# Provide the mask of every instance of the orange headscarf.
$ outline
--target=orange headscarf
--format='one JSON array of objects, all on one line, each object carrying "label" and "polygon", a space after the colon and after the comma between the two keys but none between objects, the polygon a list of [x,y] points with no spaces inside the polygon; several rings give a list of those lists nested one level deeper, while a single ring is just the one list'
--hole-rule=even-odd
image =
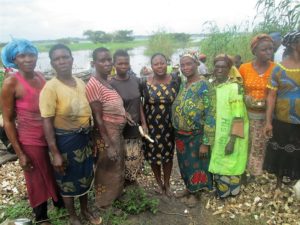
[{"label": "orange headscarf", "polygon": [[251,43],[251,48],[252,54],[254,54],[254,50],[258,45],[260,43],[263,41],[269,41],[273,43],[273,41],[271,37],[269,35],[265,34],[259,34],[252,38]]}]

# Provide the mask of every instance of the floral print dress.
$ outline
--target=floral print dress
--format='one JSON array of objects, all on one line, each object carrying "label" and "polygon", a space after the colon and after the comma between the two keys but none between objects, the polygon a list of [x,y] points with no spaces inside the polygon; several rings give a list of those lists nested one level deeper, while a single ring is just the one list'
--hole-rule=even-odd
[{"label": "floral print dress", "polygon": [[182,178],[189,192],[196,192],[206,187],[211,190],[212,186],[212,177],[208,170],[210,156],[209,152],[204,159],[200,159],[199,154],[199,149],[202,144],[210,145],[213,141],[215,120],[214,119],[213,108],[211,102],[213,101],[214,97],[213,93],[209,85],[206,81],[200,80],[193,83],[188,87],[185,87],[185,83],[182,84],[178,95],[172,106],[172,123],[175,130],[175,138],[178,162]]}]

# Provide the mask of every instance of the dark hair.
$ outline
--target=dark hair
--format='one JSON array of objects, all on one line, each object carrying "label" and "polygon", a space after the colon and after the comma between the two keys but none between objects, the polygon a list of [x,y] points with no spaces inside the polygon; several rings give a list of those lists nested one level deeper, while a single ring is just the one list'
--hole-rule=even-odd
[{"label": "dark hair", "polygon": [[118,49],[113,55],[113,61],[115,64],[117,57],[129,57],[129,54],[127,53],[128,52],[122,49]]},{"label": "dark hair", "polygon": [[63,44],[56,44],[50,48],[49,52],[49,56],[50,60],[52,60],[52,56],[54,51],[60,49],[64,49],[69,52],[69,53],[72,58],[72,53],[69,47]]},{"label": "dark hair", "polygon": [[167,62],[168,61],[166,56],[164,54],[160,53],[156,53],[153,55],[152,56],[150,61],[152,65],[152,63],[153,59],[157,56],[162,56],[166,61]]},{"label": "dark hair", "polygon": [[97,55],[98,53],[105,52],[109,52],[109,51],[107,48],[103,47],[98,47],[100,48],[96,48],[93,52],[92,55],[93,61],[96,61]]}]

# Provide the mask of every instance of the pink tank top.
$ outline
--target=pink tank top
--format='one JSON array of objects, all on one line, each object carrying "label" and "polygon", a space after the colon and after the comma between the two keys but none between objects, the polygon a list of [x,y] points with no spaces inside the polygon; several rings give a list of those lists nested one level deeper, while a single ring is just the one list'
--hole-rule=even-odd
[{"label": "pink tank top", "polygon": [[42,120],[39,108],[39,95],[41,90],[45,83],[45,79],[39,74],[35,73],[37,77],[40,81],[42,85],[40,89],[31,86],[20,73],[16,73],[14,74],[18,81],[23,87],[23,93],[22,97],[16,100],[17,129],[18,137],[19,142],[24,145],[47,146],[47,143],[45,139]]}]

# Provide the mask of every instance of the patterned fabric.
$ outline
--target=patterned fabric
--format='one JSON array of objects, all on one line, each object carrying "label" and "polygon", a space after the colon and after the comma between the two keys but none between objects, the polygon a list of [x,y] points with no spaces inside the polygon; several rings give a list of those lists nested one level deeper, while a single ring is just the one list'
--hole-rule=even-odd
[{"label": "patterned fabric", "polygon": [[293,44],[291,43],[295,43],[300,37],[300,31],[292,31],[285,35],[282,41],[282,45],[286,47],[289,47]]},{"label": "patterned fabric", "polygon": [[208,153],[207,159],[200,159],[199,154],[199,149],[202,143],[209,145],[213,142],[215,119],[214,121],[211,99],[213,101],[211,89],[206,81],[200,80],[193,83],[187,88],[185,88],[186,84],[182,83],[180,90],[172,107],[172,123],[175,129],[176,139],[175,137],[178,162],[182,178],[183,179],[187,189],[191,192],[195,192],[200,190],[205,187],[212,188],[212,182],[210,173],[208,173],[209,155]]},{"label": "patterned fabric", "polygon": [[92,76],[88,82],[86,86],[86,92],[87,98],[89,102],[90,103],[98,101],[102,104],[103,120],[109,121],[112,122],[118,122],[123,123],[125,120],[125,110],[123,106],[123,102],[122,99],[115,89],[111,89],[105,86],[93,76]]},{"label": "patterned fabric", "polygon": [[211,89],[209,85],[206,81],[201,80],[191,84],[188,88],[185,88],[185,82],[181,85],[179,93],[172,106],[172,124],[175,129],[179,131],[190,131],[194,132],[201,131],[201,142],[205,144],[209,145],[213,143],[215,119],[212,105],[214,105],[212,102],[214,98],[213,98]]},{"label": "patterned fabric", "polygon": [[275,65],[275,63],[271,62],[269,67],[265,73],[263,74],[258,74],[254,68],[252,62],[248,62],[250,63],[245,63],[240,66],[239,70],[244,82],[245,94],[248,96],[250,96],[256,100],[265,100],[266,96],[266,86],[271,73]]},{"label": "patterned fabric", "polygon": [[[237,83],[228,81],[224,83],[220,84],[215,87],[216,93],[216,112],[215,116],[216,120],[216,125],[215,140],[212,146],[211,161],[210,159],[209,172],[216,174],[229,176],[236,175],[240,175],[244,173],[247,164],[249,128],[249,124],[246,107],[243,100],[243,88]],[[244,138],[236,137],[233,152],[229,155],[225,155],[225,149],[230,139],[233,121],[238,118],[243,120],[243,132]]]},{"label": "patterned fabric", "polygon": [[54,127],[57,128],[67,130],[75,130],[81,127],[88,127],[90,122],[91,110],[86,97],[85,92],[85,85],[83,81],[78,78],[74,77],[76,83],[76,87],[72,87],[68,86],[63,83],[55,77],[48,81],[41,92],[39,101],[39,105],[42,117],[45,118],[54,117]]},{"label": "patterned fabric", "polygon": [[[112,123],[108,121],[104,121],[104,125],[107,131],[108,135],[114,144],[115,149],[110,149],[111,146],[105,149],[105,144],[103,140],[99,135],[99,131],[95,130],[94,133],[94,146],[97,150],[98,156],[96,164],[95,177],[95,205],[100,208],[110,206],[113,202],[116,199],[122,194],[124,186],[125,172],[125,157],[124,140],[122,134],[125,124]],[[118,157],[117,160],[112,160],[109,158],[107,152],[110,151],[116,151]]]},{"label": "patterned fabric", "polygon": [[180,132],[176,132],[176,136],[175,138],[177,154],[178,162],[180,170],[181,176],[185,184],[186,188],[189,192],[196,192],[204,188],[212,189],[212,175],[208,172],[208,168],[209,164],[210,154],[207,154],[207,159],[200,159],[199,154],[199,149],[202,143],[201,142],[203,135],[202,133],[194,133],[188,132],[184,133]]},{"label": "patterned fabric", "polygon": [[263,171],[263,165],[265,157],[265,155],[267,140],[264,136],[263,129],[265,124],[265,120],[259,119],[251,119],[249,120],[250,124],[250,144],[249,142],[250,147],[248,163],[247,169],[250,174],[255,176],[262,175]]},{"label": "patterned fabric", "polygon": [[264,165],[265,170],[278,176],[286,176],[292,179],[300,179],[300,133],[300,124],[293,124],[280,121],[275,119],[273,122],[273,137],[269,141],[267,145],[266,155]]},{"label": "patterned fabric", "polygon": [[187,51],[180,55],[180,59],[184,57],[188,57],[192,59],[197,63],[200,64],[199,57],[200,59],[199,52],[195,51],[187,50],[189,51]]},{"label": "patterned fabric", "polygon": [[142,151],[142,142],[140,138],[136,138],[138,139],[125,139],[125,179],[131,181],[136,181],[137,177],[140,173],[142,168],[143,159],[144,159]]},{"label": "patterned fabric", "polygon": [[55,177],[61,191],[61,195],[65,197],[70,197],[81,196],[85,194],[89,191],[92,186],[93,179],[94,175],[93,168],[93,159],[91,145],[89,135],[82,131],[77,131],[71,132],[63,130],[56,129],[56,140],[57,146],[64,160],[64,164],[66,167],[64,176],[58,173],[55,173]]},{"label": "patterned fabric", "polygon": [[217,193],[219,197],[224,198],[230,196],[235,196],[239,194],[241,186],[240,182],[241,180],[241,176],[227,176],[215,174],[214,176],[214,180],[216,184]]},{"label": "patterned fabric", "polygon": [[158,84],[154,85],[147,82],[143,88],[144,104],[144,110],[149,130],[149,136],[155,141],[152,143],[145,141],[143,145],[145,159],[150,163],[161,165],[163,163],[167,163],[173,159],[174,147],[174,133],[171,122],[171,108],[172,104],[175,99],[179,88],[179,77],[173,76],[171,81],[167,84]]},{"label": "patterned fabric", "polygon": [[277,95],[275,109],[275,118],[279,120],[287,123],[300,124],[300,68],[296,69],[288,69],[279,63],[274,69],[271,76],[267,87],[271,89],[276,90]]}]

